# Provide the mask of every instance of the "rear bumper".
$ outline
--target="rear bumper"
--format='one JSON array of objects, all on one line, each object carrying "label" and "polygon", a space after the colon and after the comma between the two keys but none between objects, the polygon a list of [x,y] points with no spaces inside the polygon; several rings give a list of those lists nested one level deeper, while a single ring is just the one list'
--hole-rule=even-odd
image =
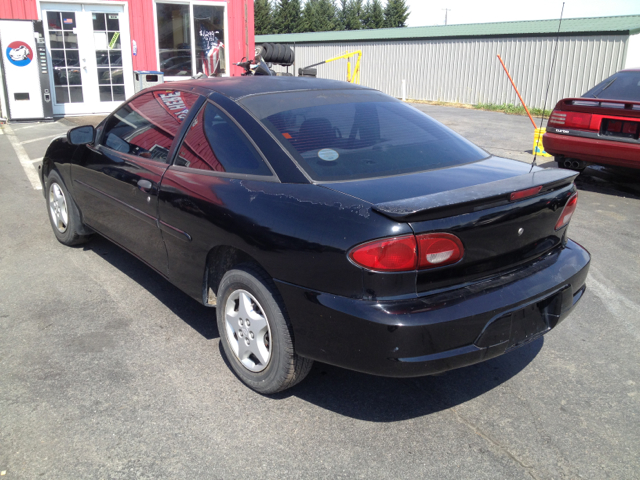
[{"label": "rear bumper", "polygon": [[408,377],[432,374],[480,362],[495,357],[535,339],[557,326],[571,311],[584,293],[590,258],[588,252],[576,243],[568,241],[567,246],[556,250],[535,262],[512,272],[445,293],[407,300],[378,302],[353,299],[312,291],[283,282],[276,283],[284,299],[293,326],[296,352],[302,356],[349,369],[383,376]]},{"label": "rear bumper", "polygon": [[640,168],[640,146],[632,144],[607,140],[601,140],[547,132],[543,137],[543,144],[546,152],[555,156],[561,155],[572,158],[598,164],[632,168]]}]

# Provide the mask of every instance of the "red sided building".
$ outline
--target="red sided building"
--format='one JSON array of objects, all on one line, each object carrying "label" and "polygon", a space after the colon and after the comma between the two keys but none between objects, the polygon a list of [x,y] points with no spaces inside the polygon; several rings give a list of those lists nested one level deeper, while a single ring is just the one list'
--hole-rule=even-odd
[{"label": "red sided building", "polygon": [[54,115],[108,113],[134,93],[134,71],[163,71],[165,81],[186,79],[201,73],[220,76],[237,76],[243,71],[232,64],[246,57],[254,57],[254,31],[253,0],[101,0],[89,1],[1,0],[0,5],[0,19],[42,20],[46,45]]}]

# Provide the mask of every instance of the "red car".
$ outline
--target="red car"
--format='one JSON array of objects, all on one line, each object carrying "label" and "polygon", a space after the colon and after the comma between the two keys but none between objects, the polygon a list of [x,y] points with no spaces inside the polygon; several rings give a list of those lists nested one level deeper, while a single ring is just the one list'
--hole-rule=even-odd
[{"label": "red car", "polygon": [[543,137],[543,144],[546,151],[554,156],[559,167],[580,171],[590,164],[596,164],[640,169],[640,69],[631,69],[618,72],[605,80],[587,92],[580,98],[567,98],[559,101],[549,119],[546,133]]}]

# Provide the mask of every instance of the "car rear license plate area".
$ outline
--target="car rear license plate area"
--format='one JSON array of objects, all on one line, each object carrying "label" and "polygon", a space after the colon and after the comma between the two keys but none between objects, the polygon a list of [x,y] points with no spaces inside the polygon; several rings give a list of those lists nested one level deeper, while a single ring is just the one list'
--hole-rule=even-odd
[{"label": "car rear license plate area", "polygon": [[618,137],[635,139],[639,139],[640,129],[640,122],[618,120],[612,119],[603,119],[601,127],[601,135]]},{"label": "car rear license plate area", "polygon": [[550,329],[546,311],[547,307],[541,308],[539,304],[534,304],[512,314],[511,343],[509,348],[513,348],[529,342],[540,336]]},{"label": "car rear license plate area", "polygon": [[535,301],[523,307],[504,313],[490,322],[476,341],[475,345],[481,348],[486,348],[501,345],[509,351],[537,339],[556,325],[561,315],[564,289],[541,300]]}]

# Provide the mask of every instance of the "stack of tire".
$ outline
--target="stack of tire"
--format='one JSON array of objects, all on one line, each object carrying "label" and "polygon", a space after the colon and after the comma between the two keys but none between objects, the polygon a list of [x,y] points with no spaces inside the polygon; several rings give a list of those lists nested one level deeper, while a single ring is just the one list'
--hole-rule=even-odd
[{"label": "stack of tire", "polygon": [[294,62],[294,52],[290,46],[282,44],[266,43],[256,47],[256,56],[260,56],[264,62],[286,66],[291,66]]}]

